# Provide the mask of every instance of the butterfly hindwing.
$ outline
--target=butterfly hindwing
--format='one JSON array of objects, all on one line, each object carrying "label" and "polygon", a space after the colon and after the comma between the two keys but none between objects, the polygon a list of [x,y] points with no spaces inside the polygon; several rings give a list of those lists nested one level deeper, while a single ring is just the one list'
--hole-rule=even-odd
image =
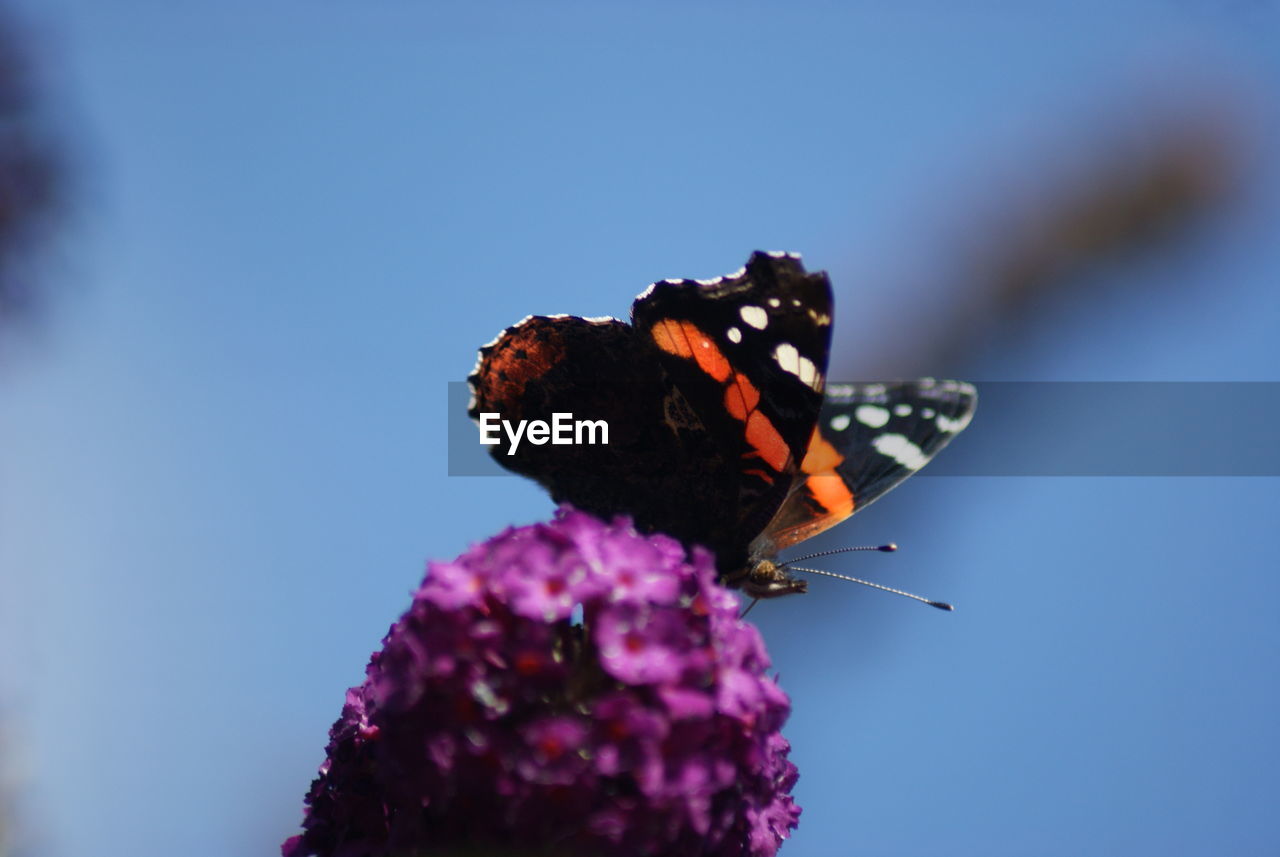
[{"label": "butterfly hindwing", "polygon": [[682,485],[681,442],[665,424],[662,407],[666,383],[647,346],[639,341],[630,325],[611,319],[591,320],[573,316],[532,316],[506,330],[480,351],[480,359],[469,381],[474,395],[469,415],[478,422],[485,413],[497,415],[513,425],[523,421],[553,422],[556,414],[572,415],[575,420],[606,421],[609,442],[568,446],[522,442],[513,448],[505,436],[489,450],[499,464],[543,484],[556,502],[567,502],[604,516],[626,512],[643,518],[658,499]]},{"label": "butterfly hindwing", "polygon": [[924,379],[910,382],[831,385],[791,492],[752,549],[752,554],[775,552],[830,528],[865,507],[920,469],[970,422],[978,397],[972,384]]}]

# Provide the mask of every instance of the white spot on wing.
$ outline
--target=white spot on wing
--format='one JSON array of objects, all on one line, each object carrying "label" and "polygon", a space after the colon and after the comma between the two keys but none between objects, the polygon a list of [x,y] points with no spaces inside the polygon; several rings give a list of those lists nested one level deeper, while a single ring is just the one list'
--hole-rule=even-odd
[{"label": "white spot on wing", "polygon": [[768,323],[768,314],[762,307],[750,305],[740,307],[739,314],[744,322],[748,325],[758,330],[764,330]]},{"label": "white spot on wing", "polygon": [[905,403],[900,403],[894,407],[894,414],[899,417],[908,417],[912,412],[912,406]]},{"label": "white spot on wing", "polygon": [[742,339],[741,331],[736,327],[730,326],[726,333],[728,339],[735,344],[740,343]]},{"label": "white spot on wing", "polygon": [[815,365],[812,361],[805,357],[800,356],[800,371],[799,376],[802,381],[813,389],[820,390],[822,385],[822,378]]},{"label": "white spot on wing", "polygon": [[774,359],[783,370],[794,375],[813,390],[821,391],[823,384],[823,379],[815,364],[809,359],[800,354],[796,348],[789,343],[780,343],[773,352]]},{"label": "white spot on wing", "polygon": [[933,419],[937,413],[931,408],[923,408],[922,411],[922,417],[925,419]]},{"label": "white spot on wing", "polygon": [[780,298],[772,297],[767,300],[768,306],[775,308],[780,307],[781,303]]},{"label": "white spot on wing", "polygon": [[972,418],[972,411],[958,418],[954,419],[944,414],[939,414],[936,419],[936,423],[940,431],[951,433],[956,433],[961,431],[967,427]]},{"label": "white spot on wing", "polygon": [[773,356],[775,360],[783,370],[794,375],[799,375],[799,362],[800,356],[796,348],[789,343],[781,343],[774,349]]},{"label": "white spot on wing", "polygon": [[881,454],[893,459],[900,465],[913,471],[922,468],[928,460],[919,447],[901,434],[885,434],[877,437],[873,440],[871,445]]},{"label": "white spot on wing", "polygon": [[829,424],[832,429],[836,431],[845,431],[851,423],[851,417],[847,414],[838,414],[831,419]]},{"label": "white spot on wing", "polygon": [[888,410],[878,406],[865,404],[859,406],[855,411],[854,417],[862,424],[872,428],[879,428],[885,425],[890,419],[890,414]]}]

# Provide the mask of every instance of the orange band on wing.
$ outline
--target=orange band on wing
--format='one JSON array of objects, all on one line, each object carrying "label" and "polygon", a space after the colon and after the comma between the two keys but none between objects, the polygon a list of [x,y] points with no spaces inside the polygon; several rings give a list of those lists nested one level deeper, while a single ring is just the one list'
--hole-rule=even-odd
[{"label": "orange band on wing", "polygon": [[725,406],[728,411],[735,419],[746,422],[748,413],[754,411],[760,400],[760,393],[745,376],[737,372],[725,392]]},{"label": "orange band on wing", "polygon": [[695,360],[701,370],[716,380],[722,382],[727,380],[731,372],[730,364],[712,340],[692,323],[687,321],[677,321],[668,319],[660,322],[652,329],[651,335],[658,347],[664,351],[686,359],[691,358]]},{"label": "orange band on wing", "polygon": [[692,344],[681,334],[681,323],[668,319],[663,319],[652,330],[651,335],[658,347],[667,352],[682,357],[688,358],[693,356]]},{"label": "orange band on wing", "polygon": [[805,484],[815,501],[825,509],[828,515],[842,518],[852,514],[855,506],[855,498],[836,469],[845,459],[821,434],[815,427],[801,469],[803,473],[810,474]]},{"label": "orange band on wing", "polygon": [[855,499],[842,478],[834,472],[829,471],[808,477],[805,484],[812,497],[825,509],[827,514],[842,519],[852,514],[855,507]]},{"label": "orange band on wing", "polygon": [[801,465],[802,473],[815,474],[833,470],[844,461],[844,457],[827,441],[823,438],[817,428],[815,428],[810,441],[806,455]]},{"label": "orange band on wing", "polygon": [[746,423],[745,434],[748,442],[766,463],[776,471],[783,472],[789,457],[789,450],[784,440],[772,423],[763,413],[757,410],[751,412]]},{"label": "orange band on wing", "polygon": [[721,382],[732,380],[725,389],[725,407],[734,418],[745,422],[745,435],[748,443],[764,462],[777,472],[782,472],[790,458],[790,450],[772,422],[756,408],[760,400],[760,393],[745,376],[734,373],[728,361],[712,340],[690,322],[667,319],[660,322],[653,327],[651,334],[656,345],[664,351],[686,359],[693,358],[704,373]]}]

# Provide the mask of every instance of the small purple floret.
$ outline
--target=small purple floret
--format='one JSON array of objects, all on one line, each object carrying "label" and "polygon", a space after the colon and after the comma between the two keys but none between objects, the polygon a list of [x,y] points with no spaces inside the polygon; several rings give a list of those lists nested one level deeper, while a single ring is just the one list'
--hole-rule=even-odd
[{"label": "small purple floret", "polygon": [[[610,524],[566,508],[551,523],[508,530],[449,563],[433,563],[409,610],[391,629],[330,733],[328,756],[308,794],[303,833],[284,842],[283,857],[373,857],[377,855],[477,853],[584,855],[773,855],[797,823],[799,811],[789,793],[798,776],[779,731],[790,709],[787,697],[765,673],[769,661],[756,629],[738,619],[738,599],[716,583],[713,559],[661,535],[641,537],[624,518]],[[581,608],[582,625],[572,623],[575,608]]]}]

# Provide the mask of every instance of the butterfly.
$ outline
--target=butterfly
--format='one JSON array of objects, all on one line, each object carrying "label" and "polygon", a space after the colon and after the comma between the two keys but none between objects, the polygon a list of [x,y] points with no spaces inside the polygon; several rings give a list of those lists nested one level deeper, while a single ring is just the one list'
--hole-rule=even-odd
[{"label": "butterfly", "polygon": [[489,450],[498,463],[545,486],[555,500],[601,516],[628,514],[643,532],[660,532],[713,550],[721,579],[757,599],[803,592],[807,585],[777,561],[779,552],[841,523],[916,472],[971,422],[978,394],[969,383],[928,379],[888,383],[826,384],[833,315],[833,294],[825,272],[807,273],[798,255],[756,251],[741,270],[712,280],[669,279],[654,283],[634,300],[630,324],[611,318],[529,316],[483,347],[469,381],[473,395],[468,414],[478,422],[497,413],[504,421],[554,424],[558,415],[607,426],[607,443],[528,442]]}]

